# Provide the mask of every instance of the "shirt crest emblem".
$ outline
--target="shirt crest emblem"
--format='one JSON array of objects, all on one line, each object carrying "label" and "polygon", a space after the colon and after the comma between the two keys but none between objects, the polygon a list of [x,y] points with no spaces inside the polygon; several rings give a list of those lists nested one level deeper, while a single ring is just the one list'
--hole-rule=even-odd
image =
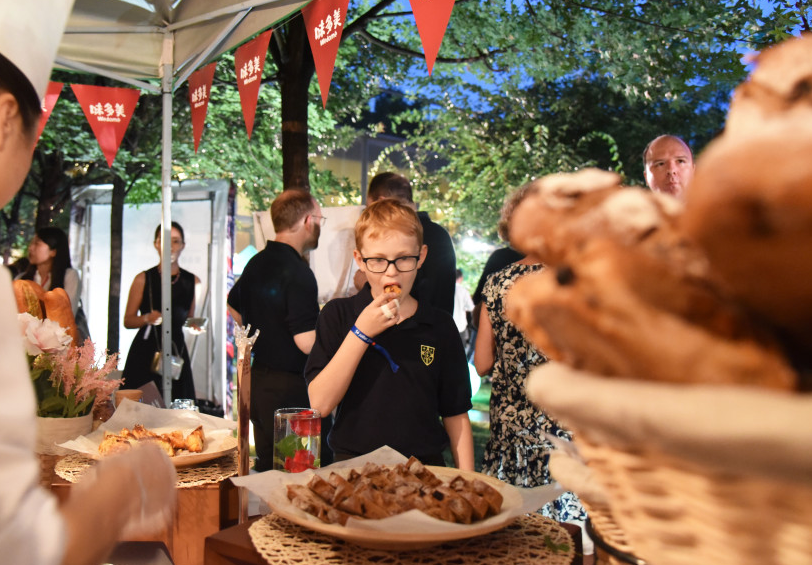
[{"label": "shirt crest emblem", "polygon": [[435,351],[435,347],[425,345],[421,345],[421,360],[423,361],[424,365],[428,366],[434,361]]}]

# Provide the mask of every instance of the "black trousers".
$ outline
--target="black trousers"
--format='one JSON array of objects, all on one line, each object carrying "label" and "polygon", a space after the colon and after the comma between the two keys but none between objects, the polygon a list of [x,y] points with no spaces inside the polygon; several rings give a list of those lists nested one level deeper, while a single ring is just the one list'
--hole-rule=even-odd
[{"label": "black trousers", "polygon": [[[253,363],[251,370],[251,395],[250,412],[257,458],[254,466],[257,471],[273,470],[273,453],[274,413],[279,408],[310,407],[306,383],[303,374],[293,373],[271,369],[259,363]],[[332,426],[332,414],[322,418],[321,439],[321,467],[333,463],[333,455],[327,443],[327,436]]]}]

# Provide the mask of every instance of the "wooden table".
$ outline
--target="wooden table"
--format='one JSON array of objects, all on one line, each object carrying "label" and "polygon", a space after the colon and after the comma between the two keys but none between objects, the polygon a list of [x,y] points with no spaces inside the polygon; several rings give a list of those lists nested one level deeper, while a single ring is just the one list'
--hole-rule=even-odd
[{"label": "wooden table", "polygon": [[[131,541],[162,541],[168,549],[175,565],[200,565],[204,559],[204,545],[207,537],[237,523],[238,511],[237,488],[227,479],[215,484],[211,483],[177,489],[178,496],[176,514],[171,526],[154,536],[130,540]],[[71,483],[56,475],[52,485],[52,490],[59,500],[67,499]]]},{"label": "wooden table", "polygon": [[[254,520],[227,528],[206,538],[205,542],[204,565],[268,565],[265,559],[255,550],[247,530],[256,518]],[[575,549],[575,557],[571,565],[583,565],[581,535],[581,530],[577,525],[562,523],[561,525],[569,534],[573,541]]]},{"label": "wooden table", "polygon": [[132,541],[125,541],[118,544],[111,555],[107,559],[106,563],[114,564],[119,563],[130,565],[173,565],[167,549],[164,543],[155,541],[136,542]]}]

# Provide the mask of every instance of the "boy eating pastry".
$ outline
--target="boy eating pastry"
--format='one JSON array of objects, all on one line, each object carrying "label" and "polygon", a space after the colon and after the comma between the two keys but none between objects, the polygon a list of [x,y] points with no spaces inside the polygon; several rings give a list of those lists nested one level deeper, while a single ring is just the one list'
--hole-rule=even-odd
[{"label": "boy eating pastry", "polygon": [[465,352],[451,315],[426,303],[419,302],[409,293],[427,253],[419,219],[412,209],[392,199],[383,199],[368,205],[356,224],[354,258],[360,270],[365,272],[369,284],[353,297],[331,300],[321,311],[316,328],[316,338],[305,368],[311,407],[326,415],[335,410],[335,421],[327,440],[338,461],[349,459],[387,445],[407,457],[412,456],[429,465],[444,465],[442,451],[449,446],[457,469],[473,470],[473,438],[467,412],[472,407],[469,375]]}]

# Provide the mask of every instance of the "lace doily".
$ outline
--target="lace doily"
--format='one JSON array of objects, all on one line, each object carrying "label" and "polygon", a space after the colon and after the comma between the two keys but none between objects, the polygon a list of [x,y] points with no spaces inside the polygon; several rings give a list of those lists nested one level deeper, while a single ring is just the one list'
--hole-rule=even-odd
[{"label": "lace doily", "polygon": [[270,564],[276,565],[293,564],[298,565],[330,563],[345,565],[365,565],[369,563],[378,563],[388,565],[410,565],[416,563],[423,565],[445,565],[452,562],[458,565],[525,565],[529,564],[570,565],[575,555],[574,544],[568,532],[556,522],[539,514],[525,515],[504,529],[481,536],[422,549],[407,551],[390,551],[364,548],[322,533],[318,533],[294,524],[276,515],[268,514],[249,526],[249,534],[256,551]]},{"label": "lace doily", "polygon": [[[215,484],[237,474],[237,452],[233,452],[216,459],[193,466],[177,468],[177,488],[189,488],[206,484]],[[74,453],[63,458],[55,465],[55,471],[57,475],[68,482],[75,483],[79,481],[85,472],[92,467],[96,461],[78,453]]]}]

